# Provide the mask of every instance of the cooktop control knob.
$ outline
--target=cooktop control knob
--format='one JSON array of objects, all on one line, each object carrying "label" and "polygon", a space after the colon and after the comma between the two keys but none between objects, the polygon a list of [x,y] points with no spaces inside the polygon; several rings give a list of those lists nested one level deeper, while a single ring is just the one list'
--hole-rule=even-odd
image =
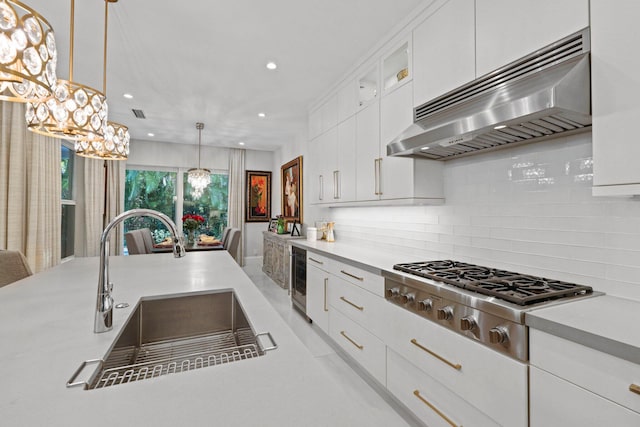
[{"label": "cooktop control knob", "polygon": [[431,311],[433,307],[433,301],[429,298],[418,302],[418,310],[423,311]]},{"label": "cooktop control knob", "polygon": [[461,330],[466,331],[470,331],[476,328],[477,327],[477,323],[474,317],[472,316],[466,316],[460,320],[460,326]]},{"label": "cooktop control knob", "polygon": [[387,298],[391,298],[396,296],[399,295],[399,290],[396,286],[395,288],[391,288],[386,290],[386,296]]},{"label": "cooktop control knob", "polygon": [[406,304],[415,300],[415,295],[412,293],[405,293],[407,294],[402,294],[400,298],[400,302],[403,304]]},{"label": "cooktop control knob", "polygon": [[506,343],[509,339],[507,328],[503,326],[498,326],[489,330],[489,338],[490,342],[495,344],[500,343]]},{"label": "cooktop control knob", "polygon": [[451,320],[453,317],[453,308],[450,306],[444,306],[446,307],[437,310],[437,319],[440,320]]}]

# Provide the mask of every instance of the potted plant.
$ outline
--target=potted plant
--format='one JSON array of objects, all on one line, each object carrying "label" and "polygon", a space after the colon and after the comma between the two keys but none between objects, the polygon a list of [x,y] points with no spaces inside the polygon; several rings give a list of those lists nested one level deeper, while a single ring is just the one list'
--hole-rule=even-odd
[{"label": "potted plant", "polygon": [[278,215],[277,218],[277,234],[283,234],[286,232],[285,227],[286,223],[284,218],[282,215]]}]

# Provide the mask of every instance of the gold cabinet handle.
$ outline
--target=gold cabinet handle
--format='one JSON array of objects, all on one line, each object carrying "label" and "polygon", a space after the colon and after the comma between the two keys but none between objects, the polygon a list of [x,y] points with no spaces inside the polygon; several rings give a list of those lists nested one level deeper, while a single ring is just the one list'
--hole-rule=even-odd
[{"label": "gold cabinet handle", "polygon": [[460,424],[460,426],[456,424],[449,418],[432,404],[426,400],[422,395],[421,397],[419,390],[414,390],[413,394],[421,401],[431,409],[450,425],[450,426],[455,427],[462,427]]},{"label": "gold cabinet handle", "polygon": [[341,270],[341,273],[353,278],[360,281],[364,281],[364,278],[356,276],[343,270]]},{"label": "gold cabinet handle", "polygon": [[323,265],[323,262],[315,259],[311,257],[307,258],[311,261],[312,261],[318,264]]},{"label": "gold cabinet handle", "polygon": [[361,350],[363,350],[364,346],[361,345],[356,342],[348,336],[346,334],[343,330],[339,333],[346,339],[350,342],[356,347]]},{"label": "gold cabinet handle", "polygon": [[417,347],[424,351],[453,368],[457,370],[461,370],[461,365],[459,364],[455,364],[451,362],[434,352],[430,350],[418,343],[416,339],[411,339],[411,343]]},{"label": "gold cabinet handle", "polygon": [[341,296],[340,299],[348,304],[361,311],[365,310],[364,309],[364,307],[360,306],[357,305],[347,299],[343,296]]},{"label": "gold cabinet handle", "polygon": [[328,312],[327,301],[327,296],[328,278],[325,278],[324,281],[324,305],[323,307],[325,312]]},{"label": "gold cabinet handle", "polygon": [[635,384],[631,384],[629,387],[629,391],[634,392],[632,393],[639,394],[640,396],[640,386]]}]

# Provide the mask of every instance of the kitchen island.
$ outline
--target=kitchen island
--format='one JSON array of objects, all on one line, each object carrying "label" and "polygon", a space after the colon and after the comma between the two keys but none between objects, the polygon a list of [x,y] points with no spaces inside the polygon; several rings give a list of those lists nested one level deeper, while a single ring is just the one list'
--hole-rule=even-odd
[{"label": "kitchen island", "polygon": [[[79,258],[0,289],[0,354],[1,366],[0,411],[2,426],[88,426],[136,425],[299,426],[365,426],[387,425],[363,399],[347,395],[303,345],[226,251],[190,253],[178,260],[170,254],[110,257],[110,271],[115,303],[128,302],[128,308],[114,310],[114,330],[99,334],[93,333],[93,327],[99,258]],[[66,387],[67,381],[83,361],[103,357],[141,297],[199,292],[218,289],[233,289],[255,332],[270,332],[279,347],[262,357],[96,390]]]}]

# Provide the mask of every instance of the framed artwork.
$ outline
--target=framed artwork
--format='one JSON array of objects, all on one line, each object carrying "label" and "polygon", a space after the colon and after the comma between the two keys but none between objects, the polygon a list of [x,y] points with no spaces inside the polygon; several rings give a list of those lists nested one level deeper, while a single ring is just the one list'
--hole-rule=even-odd
[{"label": "framed artwork", "polygon": [[277,218],[272,218],[269,223],[268,230],[268,231],[273,232],[275,233],[277,230]]},{"label": "framed artwork", "polygon": [[252,171],[246,170],[246,209],[245,222],[269,222],[271,218],[271,172],[265,171]]},{"label": "framed artwork", "polygon": [[302,183],[302,155],[281,166],[281,198],[282,214],[286,221],[291,222],[295,221],[299,223],[303,223],[303,217],[302,213],[303,207],[302,194],[303,196]]}]

